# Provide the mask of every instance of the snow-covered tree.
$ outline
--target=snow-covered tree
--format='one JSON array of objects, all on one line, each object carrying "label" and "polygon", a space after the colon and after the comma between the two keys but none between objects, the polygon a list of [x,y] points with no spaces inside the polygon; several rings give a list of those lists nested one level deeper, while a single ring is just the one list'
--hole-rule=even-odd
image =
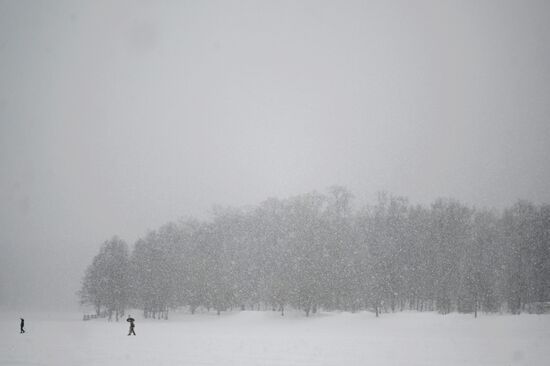
[{"label": "snow-covered tree", "polygon": [[121,315],[122,316],[129,303],[130,290],[129,287],[129,267],[128,248],[126,243],[117,237],[113,237],[102,245],[99,254],[95,256],[91,264],[87,269],[85,274],[80,292],[81,303],[86,304],[93,305],[98,316],[102,309],[106,310],[110,320],[114,313],[117,321]]}]

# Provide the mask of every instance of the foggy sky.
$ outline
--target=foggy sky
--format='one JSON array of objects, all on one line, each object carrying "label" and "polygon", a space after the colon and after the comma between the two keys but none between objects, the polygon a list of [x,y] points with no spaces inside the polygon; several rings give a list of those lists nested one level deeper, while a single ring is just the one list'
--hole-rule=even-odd
[{"label": "foggy sky", "polygon": [[241,206],[255,204],[269,197],[284,197],[339,184],[350,188],[360,200],[370,201],[380,189],[409,197],[411,201],[426,204],[438,197],[452,197],[471,205],[501,208],[521,199],[550,203],[550,3],[546,1],[179,1],[168,2],[150,1],[0,1],[0,305],[17,308],[76,304],[75,293],[84,270],[102,242],[116,233],[129,242],[164,223],[188,215],[203,217],[213,204]]}]

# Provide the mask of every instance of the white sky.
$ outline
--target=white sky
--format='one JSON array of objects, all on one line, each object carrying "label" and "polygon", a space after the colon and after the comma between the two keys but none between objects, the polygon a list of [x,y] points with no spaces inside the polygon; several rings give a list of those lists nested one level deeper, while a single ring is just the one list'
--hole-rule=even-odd
[{"label": "white sky", "polygon": [[439,197],[454,197],[468,204],[502,208],[521,198],[550,203],[550,1],[178,1],[0,1],[0,250],[0,305],[71,304],[82,272],[102,241],[117,233],[130,243],[148,230],[185,215],[204,216],[213,204],[242,206],[256,203],[270,196],[283,197],[339,184],[349,187],[359,198],[372,199],[379,189],[410,197],[412,202],[428,203]]}]

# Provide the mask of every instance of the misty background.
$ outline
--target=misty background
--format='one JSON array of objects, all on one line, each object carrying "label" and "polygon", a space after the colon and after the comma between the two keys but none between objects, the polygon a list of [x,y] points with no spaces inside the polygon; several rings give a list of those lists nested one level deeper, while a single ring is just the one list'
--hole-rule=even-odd
[{"label": "misty background", "polygon": [[550,4],[545,1],[320,1],[94,2],[1,0],[0,13],[0,306],[19,309],[41,307],[70,309],[77,306],[76,291],[88,263],[103,242],[115,234],[131,243],[151,229],[183,216],[206,216],[213,205],[251,206],[270,197],[286,197],[338,184],[348,187],[362,203],[372,201],[380,189],[409,197],[412,202],[428,204],[438,197],[453,197],[471,206],[503,208],[520,199],[550,203]]}]

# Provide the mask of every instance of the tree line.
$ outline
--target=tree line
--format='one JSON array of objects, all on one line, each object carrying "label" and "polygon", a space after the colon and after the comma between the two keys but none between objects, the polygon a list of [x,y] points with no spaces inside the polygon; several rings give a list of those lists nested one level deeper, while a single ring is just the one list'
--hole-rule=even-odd
[{"label": "tree line", "polygon": [[251,208],[216,208],[209,220],[188,219],[166,224],[136,241],[131,251],[125,242],[117,237],[106,241],[85,272],[79,296],[81,303],[93,306],[97,314],[104,313],[118,318],[128,307],[142,309],[145,317],[167,318],[169,309],[188,307],[192,314],[199,308],[220,312],[230,309],[271,309],[284,314],[286,308],[301,309],[307,316],[319,309],[353,311],[370,310],[376,313],[406,310],[473,313],[538,311],[550,298],[550,205],[521,201],[502,211],[472,208],[452,199],[438,199],[428,207],[410,204],[406,198],[380,193],[376,204],[353,209],[353,195],[344,187],[333,187],[325,194],[315,192],[283,199],[269,199]]}]

